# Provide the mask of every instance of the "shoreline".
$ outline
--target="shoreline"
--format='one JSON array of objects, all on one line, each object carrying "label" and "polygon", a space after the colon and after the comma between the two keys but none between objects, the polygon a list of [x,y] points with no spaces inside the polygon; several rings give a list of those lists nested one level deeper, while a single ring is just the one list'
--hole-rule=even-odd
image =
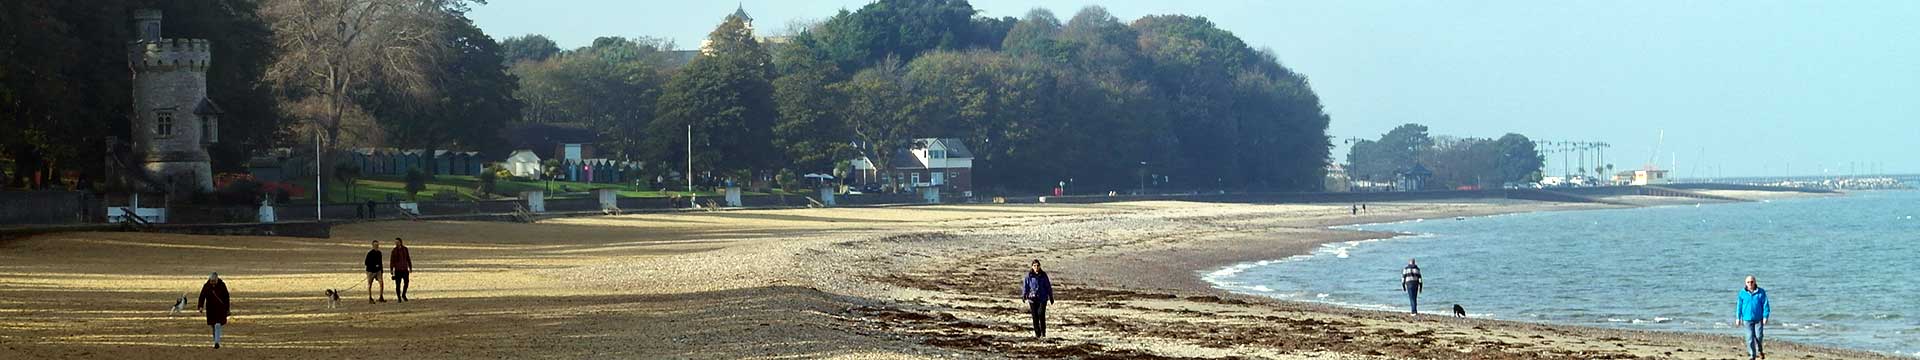
[{"label": "shoreline", "polygon": [[[408,348],[418,358],[528,357],[933,359],[938,358],[1293,359],[1720,359],[1738,352],[1737,340],[1726,337],[1476,319],[1418,317],[1233,293],[1205,283],[1197,271],[1231,264],[1309,253],[1324,243],[1385,237],[1394,233],[1339,230],[1328,226],[1521,212],[1618,208],[1614,206],[1475,198],[1471,200],[1369,203],[1371,213],[1352,217],[1344,204],[1232,204],[1156,201],[1097,204],[989,204],[640,214],[554,219],[531,224],[453,221],[383,222],[344,225],[329,239],[136,233],[61,233],[0,243],[0,300],[9,316],[0,320],[4,352],[26,358],[202,358],[217,354],[205,344],[205,322],[195,316],[164,314],[164,305],[214,269],[232,284],[236,306],[226,355],[263,358],[364,356],[363,348]],[[366,291],[348,291],[338,309],[322,307],[318,291],[363,279],[353,271],[370,241],[404,237],[414,250],[415,303],[359,304]],[[1017,290],[1019,275],[1030,259],[1043,259],[1058,288],[1047,339],[1033,339]],[[1877,359],[1893,357],[1849,350],[1780,343],[1769,348],[1780,358]]]},{"label": "shoreline", "polygon": [[[936,322],[893,334],[925,338],[930,345],[979,351],[1052,355],[1022,339],[1019,327],[956,331],[951,328],[973,323],[1020,324],[1021,310],[1008,305],[1005,274],[973,264],[1020,264],[1036,257],[1048,263],[1062,299],[1049,313],[1060,318],[1066,334],[1056,336],[1062,343],[1084,342],[1101,357],[1156,358],[1151,356],[1211,358],[1220,357],[1382,359],[1629,359],[1633,358],[1720,359],[1741,352],[1738,339],[1720,335],[1636,330],[1484,319],[1458,319],[1430,316],[1410,318],[1401,313],[1357,309],[1232,292],[1200,280],[1205,271],[1248,261],[1279,259],[1309,252],[1324,243],[1389,237],[1397,234],[1328,229],[1327,226],[1538,211],[1625,208],[1620,206],[1500,200],[1470,200],[1372,204],[1377,215],[1350,217],[1346,207],[1323,204],[1245,205],[1191,211],[1194,205],[1137,203],[1132,206],[1164,207],[1147,213],[1164,213],[1166,223],[1132,224],[1131,218],[1102,222],[1106,234],[1140,231],[1122,241],[1092,244],[1082,241],[1049,242],[1054,246],[1028,247],[973,256],[954,254],[949,260],[909,267],[910,276],[889,276],[888,283],[908,290],[881,298],[903,299],[888,310],[959,319],[944,326]],[[1785,358],[1842,359],[1893,359],[1885,354],[1776,341],[1769,354]],[[998,234],[980,234],[980,241],[963,234],[944,241],[990,243]],[[1050,233],[1040,227],[1019,234]]]},{"label": "shoreline", "polygon": [[[1561,207],[1512,206],[1492,211],[1468,211],[1392,217],[1384,221],[1335,221],[1328,223],[1323,230],[1352,236],[1321,238],[1307,244],[1306,250],[1300,252],[1280,253],[1286,256],[1262,259],[1218,260],[1213,266],[1195,269],[1192,277],[1205,284],[1204,288],[1187,286],[1176,289],[1196,293],[1212,293],[1225,297],[1250,297],[1255,299],[1322,308],[1326,311],[1353,314],[1375,314],[1402,315],[1405,309],[1392,309],[1393,305],[1385,305],[1386,309],[1377,309],[1367,304],[1350,304],[1302,299],[1289,299],[1255,293],[1251,291],[1232,289],[1233,284],[1209,280],[1209,276],[1228,269],[1237,269],[1236,273],[1285,261],[1291,261],[1300,256],[1315,256],[1320,247],[1337,243],[1384,241],[1422,235],[1413,233],[1353,229],[1342,228],[1423,221],[1442,221],[1452,218],[1477,218],[1541,212],[1602,210],[1676,206],[1699,204],[1720,205],[1738,203],[1729,201],[1684,199],[1630,202],[1639,206],[1602,205]],[[1660,336],[1690,338],[1701,341],[1742,341],[1736,336],[1711,333],[1671,330],[1634,329],[1513,319],[1471,318],[1468,321],[1483,321],[1516,325],[1536,325],[1545,328],[1571,328],[1599,332],[1656,334]],[[1713,195],[1730,197],[1753,202],[1769,202],[1773,200],[1840,197],[1849,196],[1845,193],[1830,194],[1763,191],[1702,191]],[[1794,342],[1782,340],[1769,340],[1769,347],[1779,344],[1802,349],[1823,349],[1855,354],[1894,358],[1908,358],[1919,354],[1891,353]],[[1430,317],[1445,317],[1437,314]]]}]

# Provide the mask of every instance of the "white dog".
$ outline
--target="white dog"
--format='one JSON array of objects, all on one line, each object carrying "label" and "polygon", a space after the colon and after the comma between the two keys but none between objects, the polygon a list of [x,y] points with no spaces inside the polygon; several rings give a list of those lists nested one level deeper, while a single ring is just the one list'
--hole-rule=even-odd
[{"label": "white dog", "polygon": [[187,298],[184,294],[179,297],[173,305],[171,309],[171,315],[178,315],[184,308],[187,304]]}]

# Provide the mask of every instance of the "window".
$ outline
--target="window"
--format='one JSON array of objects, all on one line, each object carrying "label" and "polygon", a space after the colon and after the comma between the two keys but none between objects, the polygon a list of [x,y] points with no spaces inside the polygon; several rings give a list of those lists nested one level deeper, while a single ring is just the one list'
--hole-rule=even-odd
[{"label": "window", "polygon": [[201,123],[201,141],[208,142],[214,140],[214,134],[213,123],[208,118],[203,116]]},{"label": "window", "polygon": [[941,185],[944,183],[944,179],[943,172],[932,172],[929,180],[932,185]]},{"label": "window", "polygon": [[929,158],[936,159],[942,159],[946,158],[946,152],[943,150],[929,150]]},{"label": "window", "polygon": [[920,173],[915,172],[911,174],[911,180],[910,184],[914,184],[916,185],[920,183],[921,182],[921,178]]},{"label": "window", "polygon": [[162,138],[171,137],[173,133],[174,116],[172,111],[158,111],[156,114],[155,129],[154,127],[155,134]]}]

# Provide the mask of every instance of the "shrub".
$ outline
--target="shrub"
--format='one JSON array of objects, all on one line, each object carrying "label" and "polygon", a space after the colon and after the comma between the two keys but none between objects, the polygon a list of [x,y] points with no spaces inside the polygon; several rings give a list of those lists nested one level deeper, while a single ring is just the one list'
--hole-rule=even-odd
[{"label": "shrub", "polygon": [[262,183],[249,179],[241,179],[227,182],[226,186],[219,188],[213,197],[219,205],[257,205],[267,194],[267,187]]},{"label": "shrub", "polygon": [[491,168],[486,171],[481,172],[477,177],[479,183],[477,191],[484,196],[488,196],[492,194],[496,188],[498,180],[501,177],[500,172],[505,169],[493,169]]},{"label": "shrub", "polygon": [[417,193],[421,191],[425,190],[427,183],[432,180],[432,175],[428,174],[422,169],[415,167],[408,170],[405,176],[405,188],[410,200],[417,200]]}]

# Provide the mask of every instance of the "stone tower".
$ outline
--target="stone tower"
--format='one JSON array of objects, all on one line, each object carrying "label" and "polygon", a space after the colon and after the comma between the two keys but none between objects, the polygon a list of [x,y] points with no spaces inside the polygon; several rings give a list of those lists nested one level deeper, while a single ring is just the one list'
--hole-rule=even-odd
[{"label": "stone tower", "polygon": [[214,102],[207,98],[206,73],[211,60],[209,42],[204,39],[169,39],[162,36],[162,14],[159,10],[141,9],[134,12],[137,38],[128,43],[128,60],[133,72],[132,156],[130,160],[139,165],[144,181],[132,181],[146,191],[184,192],[193,190],[212,191],[213,186],[207,146],[218,140],[217,123],[222,112]]}]

